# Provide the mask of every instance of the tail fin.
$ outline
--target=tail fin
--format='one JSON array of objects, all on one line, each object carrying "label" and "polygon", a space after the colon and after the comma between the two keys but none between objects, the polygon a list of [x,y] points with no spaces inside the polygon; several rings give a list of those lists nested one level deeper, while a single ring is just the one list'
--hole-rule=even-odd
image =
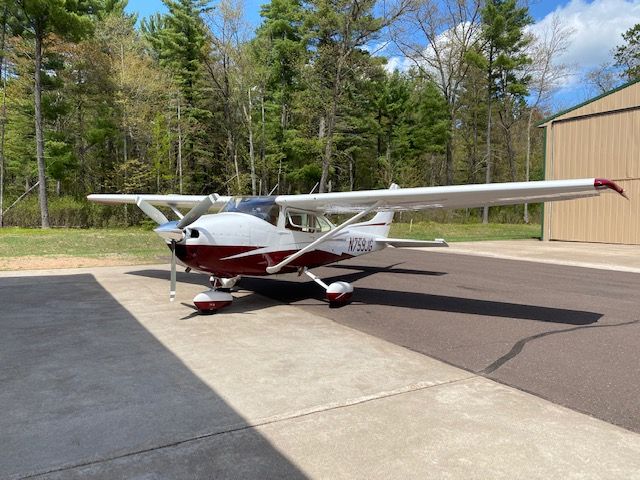
[{"label": "tail fin", "polygon": [[[377,213],[371,220],[364,222],[354,224],[351,228],[354,229],[362,229],[363,232],[374,234],[380,238],[385,238],[388,236],[390,228],[394,215],[394,211],[383,211]],[[396,183],[392,183],[389,189],[394,190],[400,188]]]}]

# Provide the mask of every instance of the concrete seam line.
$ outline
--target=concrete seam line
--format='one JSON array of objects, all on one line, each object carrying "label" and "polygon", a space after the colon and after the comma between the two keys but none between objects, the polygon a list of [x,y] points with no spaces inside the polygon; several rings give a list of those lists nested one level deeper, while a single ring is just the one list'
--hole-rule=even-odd
[{"label": "concrete seam line", "polygon": [[389,398],[406,394],[467,381],[476,378],[485,378],[478,375],[469,375],[462,378],[439,383],[427,382],[419,382],[396,389],[341,402],[333,403],[301,410],[288,414],[266,417],[251,424],[232,426],[220,431],[202,434],[197,436],[147,448],[108,457],[75,464],[65,465],[52,469],[14,478],[18,480],[29,479],[73,469],[86,467],[167,448],[170,448],[226,434],[239,432],[289,420],[293,420],[318,413],[326,412],[358,405],[381,399]]}]

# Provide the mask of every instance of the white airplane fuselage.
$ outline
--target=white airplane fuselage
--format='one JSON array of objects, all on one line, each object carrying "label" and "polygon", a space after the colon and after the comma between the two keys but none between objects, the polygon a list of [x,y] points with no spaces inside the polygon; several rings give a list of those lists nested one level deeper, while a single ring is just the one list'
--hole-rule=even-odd
[{"label": "white airplane fuselage", "polygon": [[[309,269],[380,250],[386,247],[447,247],[445,240],[424,241],[388,238],[394,210],[420,210],[430,208],[461,208],[494,205],[506,205],[526,202],[567,200],[598,195],[602,190],[610,190],[626,197],[623,189],[612,181],[599,178],[581,179],[449,186],[400,189],[394,183],[386,190],[248,197],[221,197],[215,193],[205,196],[164,195],[119,195],[103,194],[89,195],[90,200],[105,204],[134,203],[159,226],[154,230],[172,248],[170,279],[170,299],[174,301],[176,293],[176,257],[190,268],[209,273],[211,289],[196,296],[193,301],[197,309],[204,312],[215,311],[231,304],[233,298],[229,291],[242,275],[267,275],[282,272],[298,272],[306,275],[324,289],[330,304],[343,304],[349,301],[354,290],[347,282],[337,281],[327,285]],[[334,226],[324,215],[333,213],[354,214]],[[153,205],[170,207],[180,220],[171,221]],[[206,214],[215,206],[223,206],[219,214]],[[374,213],[372,220],[362,221],[366,215]],[[179,209],[185,207],[190,209],[183,215]]]},{"label": "white airplane fuselage", "polygon": [[[333,226],[323,217],[322,222],[326,222],[326,229],[314,228],[296,229],[286,222],[286,217],[282,213],[276,225],[252,215],[238,212],[223,212],[218,214],[204,215],[186,229],[184,240],[176,244],[176,255],[187,266],[222,278],[243,275],[268,275],[267,268],[276,264],[315,241]],[[317,248],[305,253],[281,269],[282,273],[297,271],[301,267],[313,268],[383,249],[386,245],[375,240],[380,238],[380,226],[388,230],[388,225],[361,223],[344,229],[333,238],[322,243]]]}]

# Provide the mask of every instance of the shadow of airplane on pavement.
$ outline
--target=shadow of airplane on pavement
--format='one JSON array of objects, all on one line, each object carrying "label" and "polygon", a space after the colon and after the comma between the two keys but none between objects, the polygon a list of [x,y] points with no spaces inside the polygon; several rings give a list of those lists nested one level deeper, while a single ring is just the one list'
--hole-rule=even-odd
[{"label": "shadow of airplane on pavement", "polygon": [[[359,287],[355,282],[377,274],[401,274],[421,276],[444,276],[447,272],[428,271],[404,268],[397,268],[400,263],[384,267],[349,265],[332,265],[326,269],[349,270],[353,272],[323,278],[324,283],[330,284],[335,281],[354,283],[355,290],[352,303],[345,308],[357,308],[359,304],[387,306],[430,311],[436,311],[527,320],[574,325],[588,325],[597,322],[603,315],[595,312],[467,298],[462,297],[438,295],[420,292],[399,291],[380,288]],[[238,284],[239,288],[251,291],[283,303],[294,304],[307,300],[313,300],[319,304],[326,303],[323,290],[307,277],[294,274],[284,274],[270,277],[243,277]],[[178,273],[178,281],[187,283],[207,285],[206,277],[201,274]],[[168,272],[161,270],[148,270],[133,271],[128,274],[157,278],[167,278]]]}]

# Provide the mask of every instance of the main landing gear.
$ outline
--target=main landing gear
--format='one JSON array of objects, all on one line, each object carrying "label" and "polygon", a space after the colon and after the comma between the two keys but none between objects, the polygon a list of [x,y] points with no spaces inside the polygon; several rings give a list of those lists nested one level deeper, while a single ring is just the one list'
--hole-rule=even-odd
[{"label": "main landing gear", "polygon": [[233,301],[233,297],[230,292],[231,288],[235,285],[240,278],[240,276],[229,278],[222,278],[211,276],[209,282],[211,286],[210,290],[200,293],[194,297],[193,302],[200,313],[214,313],[219,310],[230,305]]},{"label": "main landing gear", "polygon": [[299,275],[304,274],[311,278],[316,283],[326,290],[326,297],[331,307],[343,306],[349,302],[353,294],[354,289],[352,285],[343,281],[332,282],[329,286],[325,283],[317,276],[305,267],[299,270]]}]

